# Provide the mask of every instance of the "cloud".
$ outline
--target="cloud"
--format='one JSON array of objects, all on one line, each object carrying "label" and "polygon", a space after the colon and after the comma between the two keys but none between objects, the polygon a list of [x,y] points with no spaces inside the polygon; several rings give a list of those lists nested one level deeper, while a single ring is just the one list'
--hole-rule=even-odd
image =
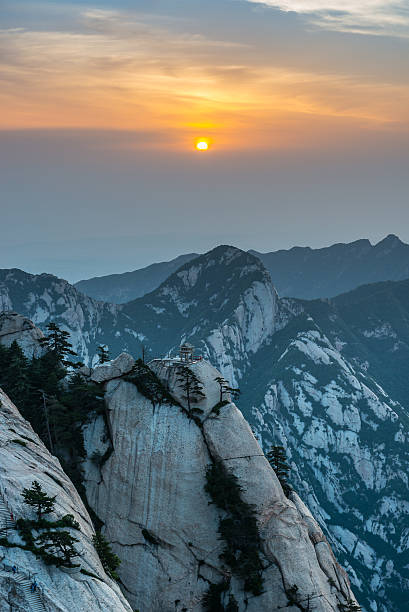
[{"label": "cloud", "polygon": [[406,0],[345,0],[341,2],[337,0],[247,0],[257,4],[262,4],[288,12],[294,12],[307,15],[312,23],[326,29],[368,35],[383,35],[403,37],[409,37],[409,8]]},{"label": "cloud", "polygon": [[[328,131],[345,131],[346,120],[358,131],[372,126],[389,128],[407,121],[409,87],[407,82],[384,82],[360,73],[350,74],[347,69],[331,71],[318,66],[300,68],[291,57],[288,64],[255,42],[248,46],[218,37],[206,36],[169,22],[149,19],[119,11],[88,10],[79,15],[80,28],[75,31],[67,30],[14,29],[0,30],[0,103],[3,109],[0,115],[0,128],[92,128],[105,130],[116,129],[149,133],[149,138],[115,143],[107,139],[109,148],[159,147],[168,146],[182,149],[197,135],[217,135],[218,146],[227,148],[288,147],[320,139]],[[328,122],[338,123],[338,128],[331,129]]]}]

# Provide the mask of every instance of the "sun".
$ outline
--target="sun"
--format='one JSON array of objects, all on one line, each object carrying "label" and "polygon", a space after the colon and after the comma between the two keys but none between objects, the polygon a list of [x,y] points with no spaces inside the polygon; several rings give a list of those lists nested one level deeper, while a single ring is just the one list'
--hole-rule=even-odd
[{"label": "sun", "polygon": [[196,142],[196,149],[199,151],[206,151],[209,149],[209,145],[208,141],[201,139]]}]

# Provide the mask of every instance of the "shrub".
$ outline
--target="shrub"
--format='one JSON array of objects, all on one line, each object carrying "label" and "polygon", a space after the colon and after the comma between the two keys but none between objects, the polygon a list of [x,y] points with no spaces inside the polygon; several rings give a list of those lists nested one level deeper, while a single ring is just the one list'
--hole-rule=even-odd
[{"label": "shrub", "polygon": [[225,511],[228,515],[219,521],[219,533],[226,544],[221,557],[230,567],[233,573],[244,581],[245,590],[252,593],[256,596],[262,593],[263,583],[262,572],[263,568],[259,553],[261,542],[254,507],[243,501],[241,497],[242,490],[235,475],[231,474],[221,462],[216,462],[207,469],[205,490],[211,497],[216,506]]},{"label": "shrub", "polygon": [[115,580],[119,581],[119,576],[116,571],[120,565],[121,561],[119,557],[113,552],[110,543],[106,539],[101,532],[97,532],[93,537],[93,543],[96,550],[106,573],[110,576]]}]

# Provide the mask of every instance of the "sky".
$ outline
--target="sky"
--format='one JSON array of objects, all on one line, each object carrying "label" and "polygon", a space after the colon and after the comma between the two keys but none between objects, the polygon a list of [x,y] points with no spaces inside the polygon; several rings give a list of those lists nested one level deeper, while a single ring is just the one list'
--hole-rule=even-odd
[{"label": "sky", "polygon": [[[0,268],[18,267],[30,272],[50,272],[71,280],[130,270],[188,252],[203,252],[221,243],[268,252],[297,245],[317,247],[364,238],[376,242],[392,232],[409,242],[409,8],[406,0],[106,0],[102,2],[74,1],[0,0]],[[200,138],[210,142],[208,151],[196,151],[195,144]]]}]

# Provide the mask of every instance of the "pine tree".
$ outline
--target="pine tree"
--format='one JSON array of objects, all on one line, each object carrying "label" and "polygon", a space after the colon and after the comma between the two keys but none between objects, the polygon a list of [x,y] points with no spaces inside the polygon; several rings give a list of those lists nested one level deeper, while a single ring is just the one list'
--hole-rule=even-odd
[{"label": "pine tree", "polygon": [[196,408],[192,408],[192,404],[196,404],[202,400],[205,396],[203,392],[203,386],[199,379],[189,367],[185,366],[178,367],[177,376],[177,380],[181,389],[185,393],[182,397],[186,400],[188,408],[187,409],[189,417],[192,417],[196,413],[201,413],[203,410]]},{"label": "pine tree", "polygon": [[96,550],[106,573],[116,580],[120,579],[116,571],[119,566],[121,562],[120,558],[113,552],[110,544],[102,534],[101,532],[97,532],[93,537],[93,543]]},{"label": "pine tree", "polygon": [[77,353],[72,349],[72,345],[69,341],[69,332],[62,330],[54,323],[50,323],[47,327],[49,334],[40,340],[40,344],[47,349],[47,351],[51,353],[56,361],[64,366],[68,366],[75,367],[77,364],[66,358],[69,356],[77,356]]},{"label": "pine tree", "polygon": [[42,489],[38,481],[33,481],[32,485],[30,489],[24,489],[22,495],[25,503],[32,507],[36,508],[37,516],[38,520],[41,520],[43,514],[51,513],[54,509],[54,507],[56,496],[52,497],[48,496]]},{"label": "pine tree", "polygon": [[226,391],[230,394],[233,400],[237,400],[239,397],[241,393],[240,389],[238,388],[227,387]]},{"label": "pine tree", "polygon": [[219,385],[220,394],[219,398],[219,402],[222,403],[224,399],[224,394],[228,388],[228,384],[226,380],[222,377],[217,377],[214,379]]},{"label": "pine tree", "polygon": [[79,556],[79,554],[75,549],[73,545],[80,541],[75,538],[67,531],[45,531],[36,538],[36,544],[42,553],[48,554],[60,558],[60,562],[55,563],[58,565],[65,565],[72,566],[72,559]]},{"label": "pine tree", "polygon": [[24,408],[28,404],[28,400],[30,392],[29,369],[29,363],[18,343],[15,340],[7,350],[6,363],[1,378],[1,385],[12,401],[24,412]]},{"label": "pine tree", "polygon": [[292,490],[287,481],[288,475],[290,471],[290,468],[287,463],[286,454],[285,450],[283,446],[272,446],[270,451],[266,455],[268,461],[275,472],[278,479],[281,485],[286,496],[288,496],[291,491]]},{"label": "pine tree", "polygon": [[99,359],[99,364],[103,364],[109,361],[110,359],[108,347],[105,345],[100,345],[97,350],[98,355]]}]

